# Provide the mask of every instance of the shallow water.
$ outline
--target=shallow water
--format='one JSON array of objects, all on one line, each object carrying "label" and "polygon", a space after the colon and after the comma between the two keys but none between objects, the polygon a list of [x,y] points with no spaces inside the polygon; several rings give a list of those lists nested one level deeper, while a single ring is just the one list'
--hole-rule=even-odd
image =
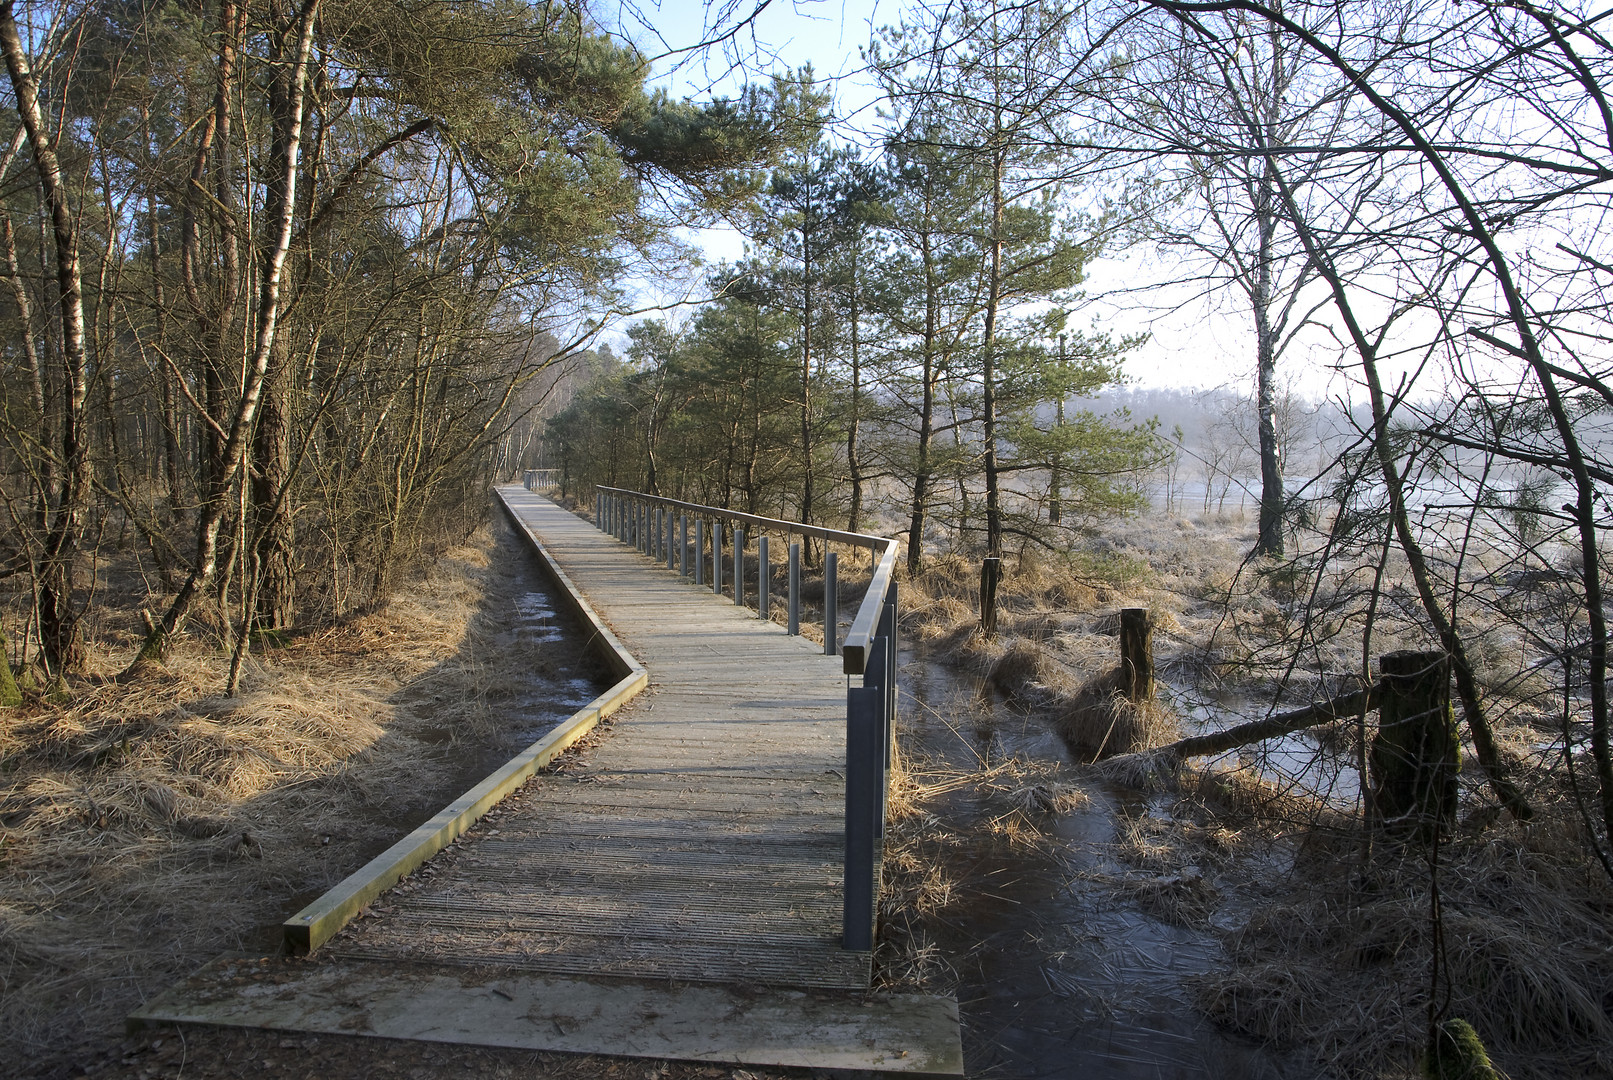
[{"label": "shallow water", "polygon": [[[1109,848],[1124,817],[1167,813],[1162,803],[1090,782],[1077,782],[1091,801],[1052,820],[1048,845],[1014,848],[985,836],[982,824],[990,813],[973,787],[963,787],[928,806],[945,830],[975,840],[947,850],[956,894],[927,927],[953,975],[965,1031],[965,1054],[969,1077],[1080,1077],[1084,1080],[1133,1078],[1272,1077],[1295,1075],[1279,1057],[1209,1026],[1192,1008],[1188,980],[1215,967],[1222,951],[1213,929],[1169,925],[1128,904],[1095,877],[1125,873]],[[1013,710],[997,694],[919,654],[908,655],[903,666],[903,734],[907,753],[941,758],[954,769],[987,766],[1018,755],[1040,762],[1070,763],[1069,750],[1038,719]]]},{"label": "shallow water", "polygon": [[513,598],[513,616],[503,636],[515,650],[544,658],[547,675],[525,681],[504,706],[509,718],[511,738],[523,743],[534,742],[609,687],[609,681],[595,659],[584,654],[580,626],[557,611],[551,585],[537,572],[528,575],[528,591]]}]

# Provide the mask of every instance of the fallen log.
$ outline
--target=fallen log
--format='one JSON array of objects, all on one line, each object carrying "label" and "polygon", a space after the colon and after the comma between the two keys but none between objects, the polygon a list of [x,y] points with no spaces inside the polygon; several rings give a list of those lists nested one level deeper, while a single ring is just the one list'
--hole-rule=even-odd
[{"label": "fallen log", "polygon": [[1162,747],[1113,757],[1100,766],[1103,772],[1116,778],[1137,777],[1174,771],[1189,758],[1217,755],[1233,749],[1341,719],[1356,717],[1377,707],[1382,684],[1375,683],[1362,689],[1324,701],[1313,702],[1306,706],[1209,734],[1188,737]]}]

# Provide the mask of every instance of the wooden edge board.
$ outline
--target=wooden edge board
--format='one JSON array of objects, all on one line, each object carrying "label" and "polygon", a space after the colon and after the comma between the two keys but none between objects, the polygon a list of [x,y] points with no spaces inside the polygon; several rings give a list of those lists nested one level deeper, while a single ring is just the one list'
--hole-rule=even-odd
[{"label": "wooden edge board", "polygon": [[648,685],[648,672],[619,642],[545,549],[509,506],[502,491],[497,491],[502,505],[536,552],[580,619],[593,628],[593,639],[602,643],[619,678],[612,687],[509,761],[456,800],[282,924],[287,942],[295,949],[313,951],[327,941],[378,896],[463,834],[469,826]]},{"label": "wooden edge board", "polygon": [[586,1053],[720,1065],[723,1074],[744,1065],[833,1071],[833,1075],[964,1076],[958,1006],[952,997],[753,986],[736,987],[450,966],[346,959],[316,963],[274,958],[224,956],[130,1015],[125,1024],[130,1033],[167,1024],[235,1027],[510,1048],[543,1053]]}]

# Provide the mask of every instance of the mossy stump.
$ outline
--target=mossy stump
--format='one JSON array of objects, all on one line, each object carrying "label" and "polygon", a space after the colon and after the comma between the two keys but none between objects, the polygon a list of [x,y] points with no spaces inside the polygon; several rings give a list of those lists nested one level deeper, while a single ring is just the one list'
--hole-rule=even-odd
[{"label": "mossy stump", "polygon": [[1462,1019],[1449,1019],[1440,1024],[1423,1059],[1423,1076],[1429,1080],[1501,1080],[1501,1075],[1489,1060],[1485,1047],[1472,1025]]},{"label": "mossy stump", "polygon": [[1406,651],[1387,653],[1379,659],[1381,682],[1378,729],[1370,749],[1373,806],[1378,821],[1391,831],[1427,842],[1454,824],[1458,797],[1459,736],[1451,707],[1449,659],[1442,651]]}]

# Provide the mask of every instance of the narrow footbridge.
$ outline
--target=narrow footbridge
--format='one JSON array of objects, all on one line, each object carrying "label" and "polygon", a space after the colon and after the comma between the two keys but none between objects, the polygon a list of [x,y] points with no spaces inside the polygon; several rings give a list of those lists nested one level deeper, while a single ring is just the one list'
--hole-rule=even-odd
[{"label": "narrow footbridge", "polygon": [[[358,923],[325,946],[341,956],[497,964],[560,974],[607,974],[721,983],[866,990],[869,983],[876,855],[890,734],[888,640],[895,624],[894,541],[810,528],[812,539],[869,546],[876,565],[867,618],[827,649],[733,601],[733,582],[759,598],[758,532],[799,536],[803,527],[610,490],[601,493],[603,531],[539,495],[509,487],[498,492],[512,516],[609,629],[630,660],[620,661],[627,681],[642,664],[648,683],[577,765],[542,777],[499,817],[497,835],[478,835],[442,872],[388,903],[387,917]],[[847,757],[848,701],[863,736],[865,760]],[[775,568],[799,583],[799,555]],[[733,543],[735,528],[751,530],[751,545]],[[849,672],[866,685],[847,690]]]},{"label": "narrow footbridge", "polygon": [[[354,1022],[313,1017],[311,1001],[354,997],[343,963],[370,983],[369,1033],[539,1048],[949,1075],[960,1068],[956,1007],[950,1000],[869,994],[896,694],[897,542],[601,487],[592,524],[528,489],[511,485],[496,493],[618,675],[610,690],[402,841],[287,921],[287,941],[316,961],[274,1021],[240,1019],[215,986],[242,977],[240,966],[220,968],[183,1002],[136,1013],[134,1021],[176,1020],[321,1030]],[[839,618],[840,554],[867,560],[867,583],[847,625]],[[804,593],[825,630],[820,644],[799,633]],[[487,1016],[513,1012],[520,1034],[475,1035],[491,1023]],[[819,544],[825,555],[804,583],[801,544]],[[475,999],[466,1019],[442,1021],[468,994]],[[585,753],[560,759],[561,752],[593,732]],[[426,989],[447,1002],[433,1009],[418,1001]],[[528,983],[487,981],[523,973]],[[449,1034],[410,1033],[420,1023]]]}]

